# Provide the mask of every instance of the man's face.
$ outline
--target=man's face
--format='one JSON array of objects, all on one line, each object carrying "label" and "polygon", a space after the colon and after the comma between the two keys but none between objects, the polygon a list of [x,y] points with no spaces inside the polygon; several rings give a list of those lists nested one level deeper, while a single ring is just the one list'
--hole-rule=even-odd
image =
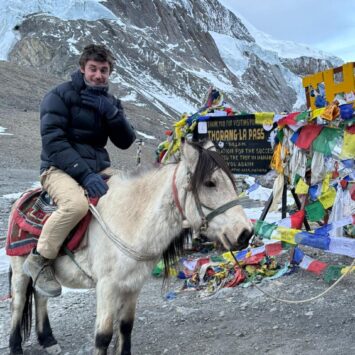
[{"label": "man's face", "polygon": [[84,76],[87,82],[91,84],[96,86],[105,85],[108,83],[108,79],[110,75],[110,66],[108,62],[100,62],[92,60],[90,60],[86,62],[85,67],[81,67],[80,69]]}]

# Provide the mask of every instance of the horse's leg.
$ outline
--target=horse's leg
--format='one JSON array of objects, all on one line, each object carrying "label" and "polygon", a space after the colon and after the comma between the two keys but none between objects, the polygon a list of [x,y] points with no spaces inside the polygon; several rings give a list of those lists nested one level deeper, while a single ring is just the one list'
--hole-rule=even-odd
[{"label": "horse's leg", "polygon": [[40,345],[50,354],[59,354],[61,351],[61,349],[53,335],[48,316],[47,307],[47,303],[48,299],[37,292],[34,293],[35,297],[36,319],[36,331],[38,340]]},{"label": "horse's leg", "polygon": [[97,304],[97,310],[95,330],[95,348],[94,355],[106,355],[110,343],[112,338],[113,332],[113,317],[117,309],[117,303],[118,295],[114,292],[113,288],[112,279],[106,278],[98,281],[96,288]]},{"label": "horse's leg", "polygon": [[[12,298],[11,309],[11,322],[9,346],[10,348],[10,354],[23,354],[22,347],[22,330],[24,330],[25,338],[30,332],[30,325],[31,319],[32,291],[31,293],[32,284],[29,277],[22,272],[22,267],[24,259],[20,257],[12,257],[11,262],[12,271],[11,284],[11,294]],[[25,327],[25,329],[21,328]]]},{"label": "horse's leg", "polygon": [[124,302],[122,308],[120,312],[119,321],[118,336],[116,340],[115,351],[115,355],[131,355],[131,335],[135,316],[136,304],[138,293],[134,293],[132,294],[126,294],[124,298]]}]

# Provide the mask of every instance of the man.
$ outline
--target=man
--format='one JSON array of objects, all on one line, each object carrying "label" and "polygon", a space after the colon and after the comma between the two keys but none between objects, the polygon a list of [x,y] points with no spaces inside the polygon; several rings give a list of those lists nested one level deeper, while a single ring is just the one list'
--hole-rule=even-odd
[{"label": "man", "polygon": [[114,58],[111,52],[103,46],[91,44],[85,47],[79,61],[80,69],[72,74],[71,80],[56,87],[45,96],[40,108],[42,147],[41,158],[41,183],[58,207],[46,222],[38,241],[37,248],[33,250],[26,260],[23,267],[25,273],[33,279],[34,286],[38,292],[47,297],[53,297],[61,295],[61,286],[55,278],[52,265],[65,239],[73,228],[87,213],[89,206],[86,194],[90,197],[101,197],[107,192],[108,186],[102,175],[110,175],[110,161],[108,153],[105,147],[109,138],[117,148],[126,149],[135,141],[135,131],[125,117],[120,101],[108,93],[109,84],[108,80],[114,65]]}]

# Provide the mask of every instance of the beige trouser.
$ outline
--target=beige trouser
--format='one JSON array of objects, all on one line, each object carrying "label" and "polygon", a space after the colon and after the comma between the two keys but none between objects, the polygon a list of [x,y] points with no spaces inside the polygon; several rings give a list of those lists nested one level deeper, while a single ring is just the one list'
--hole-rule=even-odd
[{"label": "beige trouser", "polygon": [[[43,227],[37,246],[37,251],[44,257],[50,259],[55,259],[64,241],[70,232],[75,226],[87,213],[89,208],[89,204],[83,188],[70,176],[61,170],[54,167],[51,167],[42,174],[40,179],[42,186],[49,194],[58,207],[56,211],[50,216]],[[113,173],[113,169],[109,168],[100,173],[111,176]]]}]

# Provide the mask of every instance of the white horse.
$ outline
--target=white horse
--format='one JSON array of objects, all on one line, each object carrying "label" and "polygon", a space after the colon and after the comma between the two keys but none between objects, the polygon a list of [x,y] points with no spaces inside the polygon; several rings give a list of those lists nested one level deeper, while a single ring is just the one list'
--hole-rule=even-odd
[{"label": "white horse", "polygon": [[[86,234],[87,245],[75,253],[75,260],[81,267],[81,271],[67,255],[57,257],[55,264],[55,275],[62,285],[71,288],[96,288],[97,310],[95,333],[95,354],[106,354],[114,332],[114,323],[117,322],[119,341],[115,349],[115,354],[131,354],[131,334],[133,326],[137,298],[145,280],[149,277],[156,262],[163,256],[166,264],[182,252],[184,240],[182,237],[187,228],[202,232],[209,240],[218,240],[228,249],[239,249],[246,246],[252,234],[252,224],[246,216],[241,206],[237,205],[234,179],[227,165],[213,148],[210,141],[203,145],[195,143],[183,143],[180,162],[163,166],[144,175],[135,177],[113,176],[109,181],[109,192],[101,198],[97,206],[98,215],[92,219]],[[11,257],[12,277],[11,276],[12,312],[10,343],[11,354],[22,354],[22,336],[28,337],[31,330],[31,300],[34,293],[36,316],[36,330],[39,343],[50,353],[60,353],[60,349],[50,327],[47,310],[47,299],[33,290],[31,280],[23,273],[22,268],[25,257]]]}]

